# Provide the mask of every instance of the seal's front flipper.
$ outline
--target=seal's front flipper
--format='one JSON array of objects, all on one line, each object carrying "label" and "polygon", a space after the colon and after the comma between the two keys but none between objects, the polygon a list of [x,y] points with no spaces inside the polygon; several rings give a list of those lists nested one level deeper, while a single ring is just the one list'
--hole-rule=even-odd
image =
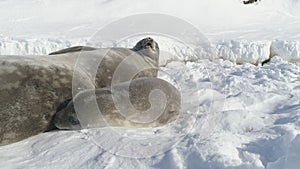
[{"label": "seal's front flipper", "polygon": [[73,47],[72,47],[56,51],[49,54],[50,55],[54,55],[68,53],[75,52],[86,51],[90,51],[98,49],[96,48],[85,46],[75,46]]}]

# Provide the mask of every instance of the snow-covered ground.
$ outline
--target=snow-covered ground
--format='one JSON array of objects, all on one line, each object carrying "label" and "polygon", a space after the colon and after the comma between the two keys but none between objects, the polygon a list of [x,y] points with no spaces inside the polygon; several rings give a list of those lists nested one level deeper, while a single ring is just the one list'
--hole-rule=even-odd
[{"label": "snow-covered ground", "polygon": [[[185,120],[179,120],[174,123],[160,128],[144,129],[111,128],[97,129],[87,129],[79,131],[55,131],[41,134],[11,145],[0,147],[0,168],[192,168],[240,168],[297,169],[300,165],[300,19],[300,2],[296,0],[263,0],[258,4],[243,5],[240,0],[221,1],[217,0],[191,0],[182,2],[170,0],[164,1],[155,0],[142,2],[138,0],[91,0],[87,1],[71,0],[66,1],[52,0],[32,0],[28,1],[16,0],[0,0],[0,54],[40,55],[74,45],[95,45],[88,42],[94,33],[112,21],[130,15],[148,12],[168,14],[184,19],[197,27],[210,41],[215,53],[200,53],[164,37],[156,36],[160,49],[170,54],[162,53],[160,63],[160,77],[173,83],[180,88],[183,98],[183,109],[187,111]],[[133,144],[135,140],[146,140],[152,138],[153,142],[142,144]],[[130,47],[136,42],[131,40],[119,44],[119,46]],[[263,66],[260,63],[272,57],[271,61]],[[114,137],[120,135],[124,137]]]}]

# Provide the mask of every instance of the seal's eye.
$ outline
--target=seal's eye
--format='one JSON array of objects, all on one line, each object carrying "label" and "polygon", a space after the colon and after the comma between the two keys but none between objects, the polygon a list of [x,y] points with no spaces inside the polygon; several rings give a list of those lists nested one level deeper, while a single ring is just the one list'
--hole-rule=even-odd
[{"label": "seal's eye", "polygon": [[79,124],[79,121],[72,116],[70,116],[68,120],[72,125],[76,125]]},{"label": "seal's eye", "polygon": [[148,41],[147,46],[151,46],[153,45],[149,42]]}]

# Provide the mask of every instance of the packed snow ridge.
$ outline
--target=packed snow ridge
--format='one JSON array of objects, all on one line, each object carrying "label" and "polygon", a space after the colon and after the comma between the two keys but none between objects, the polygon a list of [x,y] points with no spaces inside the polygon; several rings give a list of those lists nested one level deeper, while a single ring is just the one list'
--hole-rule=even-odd
[{"label": "packed snow ridge", "polygon": [[[184,44],[173,43],[169,41],[161,41],[160,46],[161,48],[168,52],[163,54],[160,61],[161,66],[173,61],[180,61],[184,62],[191,61],[195,61],[201,59],[216,59],[220,58],[225,60],[229,60],[237,64],[248,63],[257,65],[275,56],[278,56],[287,61],[294,62],[300,62],[300,41],[292,40],[255,41],[243,40],[219,40],[211,43],[211,51],[202,50],[206,48],[200,45],[193,48],[183,45]],[[98,47],[104,47],[97,44],[90,44],[87,39],[64,40],[60,39],[33,39],[29,40],[9,38],[0,36],[0,55],[12,54],[13,55],[45,55],[51,52],[65,48],[78,45],[88,45]],[[131,40],[131,43],[122,43],[118,45],[125,47],[130,47],[136,42]]]}]

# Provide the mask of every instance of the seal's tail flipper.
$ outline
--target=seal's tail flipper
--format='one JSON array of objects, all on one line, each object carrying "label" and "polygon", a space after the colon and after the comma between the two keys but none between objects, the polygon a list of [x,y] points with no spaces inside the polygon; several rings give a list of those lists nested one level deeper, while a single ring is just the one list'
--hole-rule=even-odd
[{"label": "seal's tail flipper", "polygon": [[75,46],[73,47],[72,47],[56,51],[48,54],[50,55],[54,55],[68,53],[75,52],[86,51],[90,51],[98,49],[96,48],[84,46]]}]

